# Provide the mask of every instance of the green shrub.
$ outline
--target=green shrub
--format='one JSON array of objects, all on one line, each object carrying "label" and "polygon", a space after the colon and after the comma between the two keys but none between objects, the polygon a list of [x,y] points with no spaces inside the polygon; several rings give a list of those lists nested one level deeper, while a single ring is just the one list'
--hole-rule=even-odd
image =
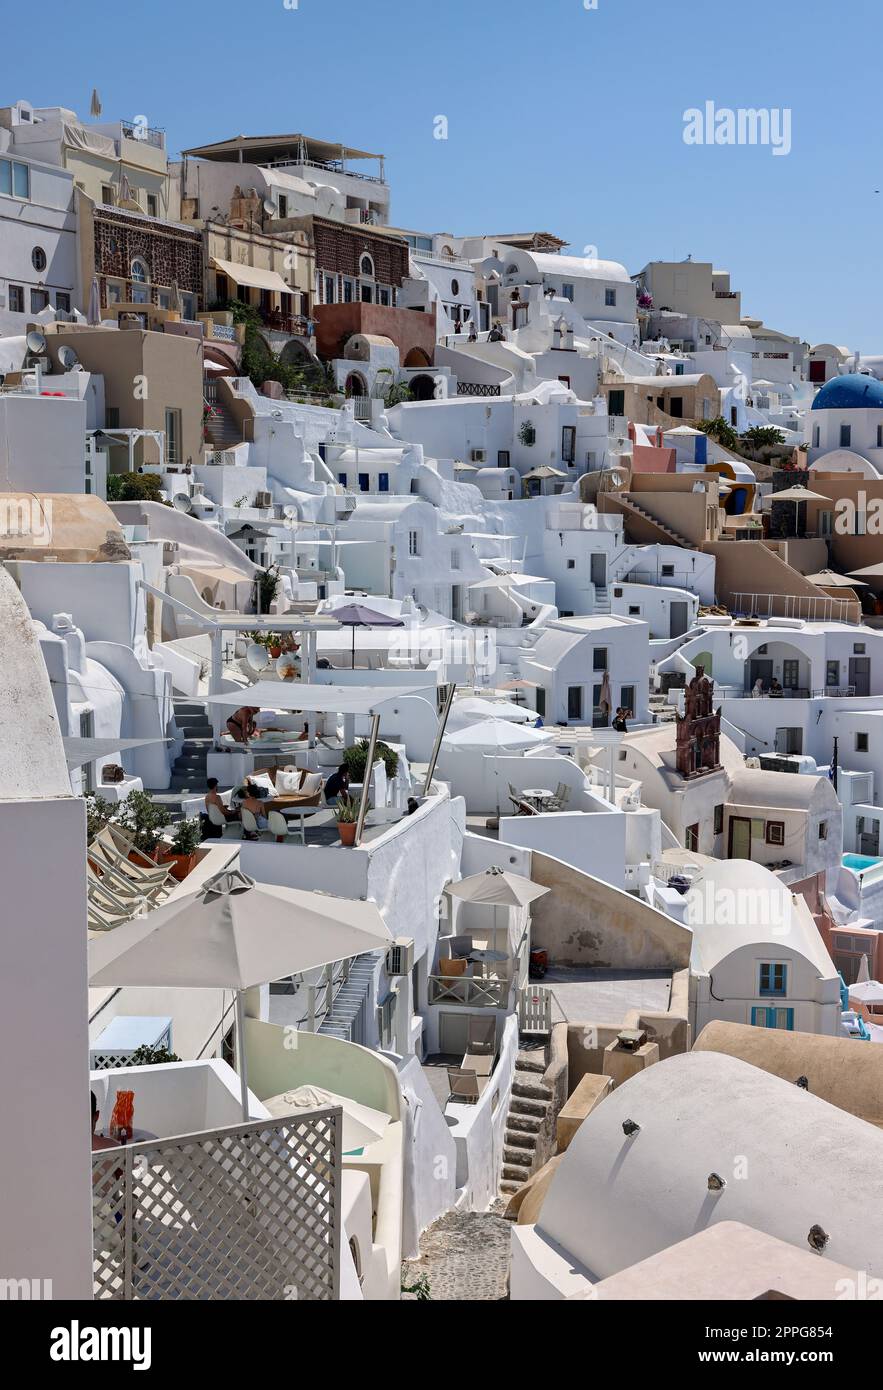
[{"label": "green shrub", "polygon": [[134,847],[144,854],[153,856],[159,843],[163,829],[168,825],[170,818],[169,812],[152,801],[148,794],[142,791],[132,791],[121,804],[119,814],[115,819],[132,834]]},{"label": "green shrub", "polygon": [[119,501],[160,501],[161,477],[153,473],[124,473],[122,474],[108,474],[106,482],[106,497],[108,502]]},{"label": "green shrub", "polygon": [[[350,775],[351,781],[360,783],[364,781],[369,743],[368,739],[364,739],[345,750],[342,761]],[[375,757],[383,761],[388,778],[395,778],[398,766],[398,754],[384,742],[378,741],[375,752]]]},{"label": "green shrub", "polygon": [[174,834],[171,844],[171,852],[178,855],[189,856],[195,853],[201,843],[202,837],[199,819],[195,817],[183,820],[176,825]]}]

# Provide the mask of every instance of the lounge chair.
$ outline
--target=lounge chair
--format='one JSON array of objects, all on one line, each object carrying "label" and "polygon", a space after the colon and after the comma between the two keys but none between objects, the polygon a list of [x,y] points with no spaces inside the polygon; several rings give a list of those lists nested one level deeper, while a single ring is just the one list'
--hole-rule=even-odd
[{"label": "lounge chair", "polygon": [[148,905],[148,901],[138,893],[129,892],[95,873],[94,869],[87,862],[87,894],[90,902],[95,902],[109,911],[127,913],[132,916]]},{"label": "lounge chair", "polygon": [[144,862],[137,862],[128,857],[133,851],[133,840],[114,825],[107,824],[95,837],[90,848],[94,855],[104,858],[135,883],[163,883],[168,879],[170,871],[167,867],[149,863],[148,858],[139,851],[135,851]]},{"label": "lounge chair", "polygon": [[132,898],[157,903],[167,896],[168,889],[173,884],[171,879],[158,880],[154,883],[146,882],[136,883],[108,860],[93,855],[87,850],[87,875],[105,888],[123,899]]},{"label": "lounge chair", "polygon": [[480,1093],[489,1082],[494,1066],[496,1054],[496,1022],[493,1014],[486,1018],[471,1015],[468,1020],[467,1049],[461,1064],[461,1071],[475,1075]]},{"label": "lounge chair", "polygon": [[479,1081],[475,1072],[449,1067],[447,1071],[449,1087],[449,1099],[458,1102],[476,1103],[480,1097]]},{"label": "lounge chair", "polygon": [[131,916],[107,911],[90,901],[87,905],[87,925],[90,930],[111,930],[131,920]]}]

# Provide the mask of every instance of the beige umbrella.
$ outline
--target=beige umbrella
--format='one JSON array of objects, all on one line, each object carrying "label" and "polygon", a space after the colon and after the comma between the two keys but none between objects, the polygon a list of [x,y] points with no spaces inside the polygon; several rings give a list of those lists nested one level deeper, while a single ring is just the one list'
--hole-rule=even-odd
[{"label": "beige umbrella", "polygon": [[852,577],[864,576],[868,578],[883,578],[883,562],[877,562],[873,564],[848,573]]},{"label": "beige umbrella", "polygon": [[859,985],[870,981],[869,961],[867,955],[863,954],[856,978],[855,984]]},{"label": "beige umbrella", "polygon": [[446,891],[452,896],[471,903],[494,906],[523,907],[552,890],[547,887],[537,884],[523,876],[511,873],[498,866],[492,866],[482,873],[472,875],[448,886]]},{"label": "beige umbrella", "polygon": [[812,491],[799,484],[786,489],[770,494],[770,501],[791,501],[798,503],[812,501],[829,502],[831,499],[824,495]]},{"label": "beige umbrella", "polygon": [[91,116],[97,118],[101,116],[102,112],[102,106],[99,94],[97,88],[93,88],[90,106],[90,112]]},{"label": "beige umbrella", "polygon": [[300,1109],[309,1110],[330,1106],[340,1106],[342,1110],[342,1148],[346,1154],[367,1146],[382,1136],[391,1123],[391,1117],[385,1113],[364,1105],[346,1096],[310,1084],[306,1084],[265,1100],[265,1107],[273,1117],[286,1117]]},{"label": "beige umbrella", "polygon": [[864,981],[855,983],[848,987],[848,994],[850,999],[867,1005],[883,1003],[883,984],[876,981]]},{"label": "beige umbrella", "polygon": [[807,580],[822,587],[833,588],[847,588],[868,587],[863,582],[845,577],[829,569],[825,569],[816,573],[804,575]]},{"label": "beige umbrella", "polygon": [[599,706],[606,707],[609,712],[612,706],[612,696],[610,683],[609,672],[605,670],[601,686],[599,700]]},{"label": "beige umbrella", "polygon": [[252,987],[391,945],[393,940],[375,904],[271,885],[259,884],[239,871],[224,871],[205,881],[197,892],[172,900],[143,917],[124,924],[89,946],[89,979],[92,986],[200,987],[230,989],[236,993],[236,1021],[243,1120],[249,1119],[244,1032],[243,992]]}]

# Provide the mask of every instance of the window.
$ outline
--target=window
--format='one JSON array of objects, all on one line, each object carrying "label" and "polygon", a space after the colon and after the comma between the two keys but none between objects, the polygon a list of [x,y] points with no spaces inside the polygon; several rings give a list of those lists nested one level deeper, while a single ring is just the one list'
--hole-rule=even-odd
[{"label": "window", "polygon": [[415,530],[411,530],[408,537],[409,555],[415,557],[420,556],[420,543],[419,532]]},{"label": "window", "polygon": [[616,304],[616,290],[613,288],[605,288],[605,307],[614,307]]},{"label": "window", "polygon": [[168,465],[178,465],[181,461],[181,409],[166,409],[165,413],[165,430],[166,438],[165,457]]},{"label": "window", "polygon": [[358,485],[359,491],[364,492],[370,491],[369,474],[361,472],[358,475]]},{"label": "window", "polygon": [[582,720],[583,695],[583,691],[581,686],[573,686],[568,688],[567,701],[567,716],[568,720]]},{"label": "window", "polygon": [[389,474],[385,472],[381,472],[378,476],[378,491],[382,493],[389,493]]},{"label": "window", "polygon": [[156,194],[151,193],[147,193],[146,197],[147,209],[148,215],[152,217],[158,217],[158,198]]},{"label": "window", "polygon": [[134,283],[149,283],[149,269],[146,262],[141,257],[137,257],[132,260],[131,267],[131,278]]},{"label": "window", "polygon": [[102,184],[101,189],[101,197],[102,203],[109,206],[113,206],[115,202],[114,189],[112,185],[108,184]]},{"label": "window", "polygon": [[566,563],[566,567],[569,571],[575,569],[575,559],[569,558]]},{"label": "window", "polygon": [[459,570],[461,566],[460,561],[460,552],[456,549],[452,549],[450,553],[450,568],[455,571]]},{"label": "window", "polygon": [[4,159],[0,159],[0,194],[25,199],[30,198],[29,175],[29,165]]},{"label": "window", "polygon": [[608,650],[605,646],[604,648],[593,648],[593,670],[602,672],[608,670]]},{"label": "window", "polygon": [[456,297],[459,295],[460,288],[458,279],[452,279],[451,284],[451,294]]},{"label": "window", "polygon": [[566,426],[562,428],[562,445],[561,447],[562,459],[565,463],[571,464],[575,461],[576,438],[576,428],[572,426]]},{"label": "window", "polygon": [[866,644],[863,642],[853,644],[853,653],[856,655],[864,655],[866,651]]},{"label": "window", "polygon": [[118,429],[120,424],[120,418],[119,407],[112,407],[108,406],[105,410],[105,428],[110,429]]},{"label": "window", "polygon": [[839,441],[840,447],[849,447],[851,443],[851,425],[841,424],[839,432]]},{"label": "window", "polygon": [[637,604],[630,604],[628,607],[628,616],[640,617],[641,613],[641,605]]},{"label": "window", "polygon": [[574,285],[571,283],[564,283],[562,286],[562,297],[572,302],[574,301]]},{"label": "window", "polygon": [[181,295],[182,309],[182,316],[185,321],[195,321],[197,308],[197,297],[192,293],[184,292]]},{"label": "window", "polygon": [[9,285],[9,311],[16,313],[25,313],[24,291],[23,286],[13,285]]},{"label": "window", "polygon": [[33,289],[30,292],[30,308],[32,314],[38,314],[49,305],[49,293],[43,290]]},{"label": "window", "polygon": [[663,564],[661,567],[661,577],[674,577],[675,570],[673,564]]},{"label": "window", "polygon": [[33,266],[36,271],[41,272],[45,270],[47,265],[47,257],[45,251],[42,247],[37,246],[32,250],[31,257],[31,261]]},{"label": "window", "polygon": [[815,425],[813,429],[813,437],[812,442],[814,448],[818,448],[820,441],[820,425]]},{"label": "window", "polygon": [[378,301],[380,305],[389,307],[390,303],[390,293],[389,289],[385,287],[381,287],[378,291]]},{"label": "window", "polygon": [[793,1008],[787,1008],[761,1007],[752,1007],[751,1014],[751,1024],[755,1026],[793,1030]]},{"label": "window", "polygon": [[758,993],[762,996],[773,995],[778,996],[785,996],[787,992],[787,968],[786,963],[762,963],[759,968],[759,984]]},{"label": "window", "polygon": [[338,481],[341,486],[346,487],[347,485],[347,474],[344,472],[339,472],[338,475]]},{"label": "window", "polygon": [[500,450],[497,454],[497,467],[508,468],[510,465],[510,451],[506,450]]},{"label": "window", "polygon": [[343,284],[343,302],[348,303],[352,303],[354,299],[354,285],[352,279],[344,279]]},{"label": "window", "polygon": [[719,835],[723,833],[724,817],[724,805],[721,803],[714,806],[714,834]]},{"label": "window", "polygon": [[323,278],[323,288],[324,292],[323,303],[332,305],[335,301],[335,276],[326,274]]},{"label": "window", "polygon": [[876,448],[883,448],[883,425],[878,425],[876,431]]},{"label": "window", "polygon": [[822,820],[819,824],[818,835],[819,840],[822,841],[827,840],[828,834],[828,826],[827,821]]},{"label": "window", "polygon": [[625,415],[625,390],[617,387],[608,391],[608,409],[609,415],[616,417]]},{"label": "window", "polygon": [[620,690],[620,705],[633,716],[635,705],[635,687],[632,685],[623,685]]},{"label": "window", "polygon": [[855,752],[869,752],[869,735],[865,732],[857,732],[855,735]]},{"label": "window", "polygon": [[765,827],[765,839],[767,844],[783,846],[785,842],[785,837],[784,822],[778,821],[768,821]]},{"label": "window", "polygon": [[360,274],[364,276],[373,278],[374,274],[374,266],[373,261],[370,255],[365,254],[361,256],[359,266]]},{"label": "window", "polygon": [[539,716],[544,718],[546,711],[546,692],[544,687],[538,687],[535,694],[536,704],[536,711]]},{"label": "window", "polygon": [[836,687],[839,683],[840,669],[839,662],[835,660],[828,660],[826,663],[826,685]]},{"label": "window", "polygon": [[686,828],[685,835],[685,848],[690,851],[698,852],[699,848],[699,823],[696,823]]},{"label": "window", "polygon": [[56,292],[56,310],[63,312],[70,312],[71,304],[71,297],[69,293],[65,292]]},{"label": "window", "polygon": [[288,217],[288,199],[287,195],[279,195],[277,211],[279,219],[284,219]]}]

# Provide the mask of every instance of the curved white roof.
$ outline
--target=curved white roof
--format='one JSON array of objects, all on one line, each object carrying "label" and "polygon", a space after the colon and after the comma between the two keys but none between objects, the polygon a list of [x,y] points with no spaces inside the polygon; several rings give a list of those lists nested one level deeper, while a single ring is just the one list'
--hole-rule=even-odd
[{"label": "curved white roof", "polygon": [[[743,947],[760,948],[766,944],[795,953],[809,962],[823,979],[834,977],[834,968],[803,898],[795,894],[771,871],[759,863],[740,859],[724,861],[710,860],[699,877],[692,883],[687,902],[687,924],[693,930],[692,967],[699,972],[710,973],[725,959]],[[779,774],[800,781],[800,774]]]},{"label": "curved white roof", "polygon": [[631,284],[631,279],[625,267],[619,263],[599,259],[520,251],[514,249],[504,257],[504,264],[516,263],[519,255],[529,258],[541,274],[560,276],[572,275],[577,278],[617,282]]},{"label": "curved white roof", "polygon": [[[883,1132],[791,1083],[722,1053],[692,1052],[653,1065],[615,1089],[580,1125],[552,1181],[537,1222],[537,1232],[554,1242],[595,1278],[604,1278],[721,1221],[739,1221],[807,1250],[810,1228],[820,1226],[829,1238],[822,1257],[878,1275],[883,1271],[883,1205],[879,1201],[879,1175],[883,1161]],[[707,1178],[714,1172],[726,1180],[722,1192],[709,1191]],[[621,1125],[630,1118],[641,1128],[628,1138]],[[745,1177],[734,1177],[735,1161],[743,1162]]]}]

